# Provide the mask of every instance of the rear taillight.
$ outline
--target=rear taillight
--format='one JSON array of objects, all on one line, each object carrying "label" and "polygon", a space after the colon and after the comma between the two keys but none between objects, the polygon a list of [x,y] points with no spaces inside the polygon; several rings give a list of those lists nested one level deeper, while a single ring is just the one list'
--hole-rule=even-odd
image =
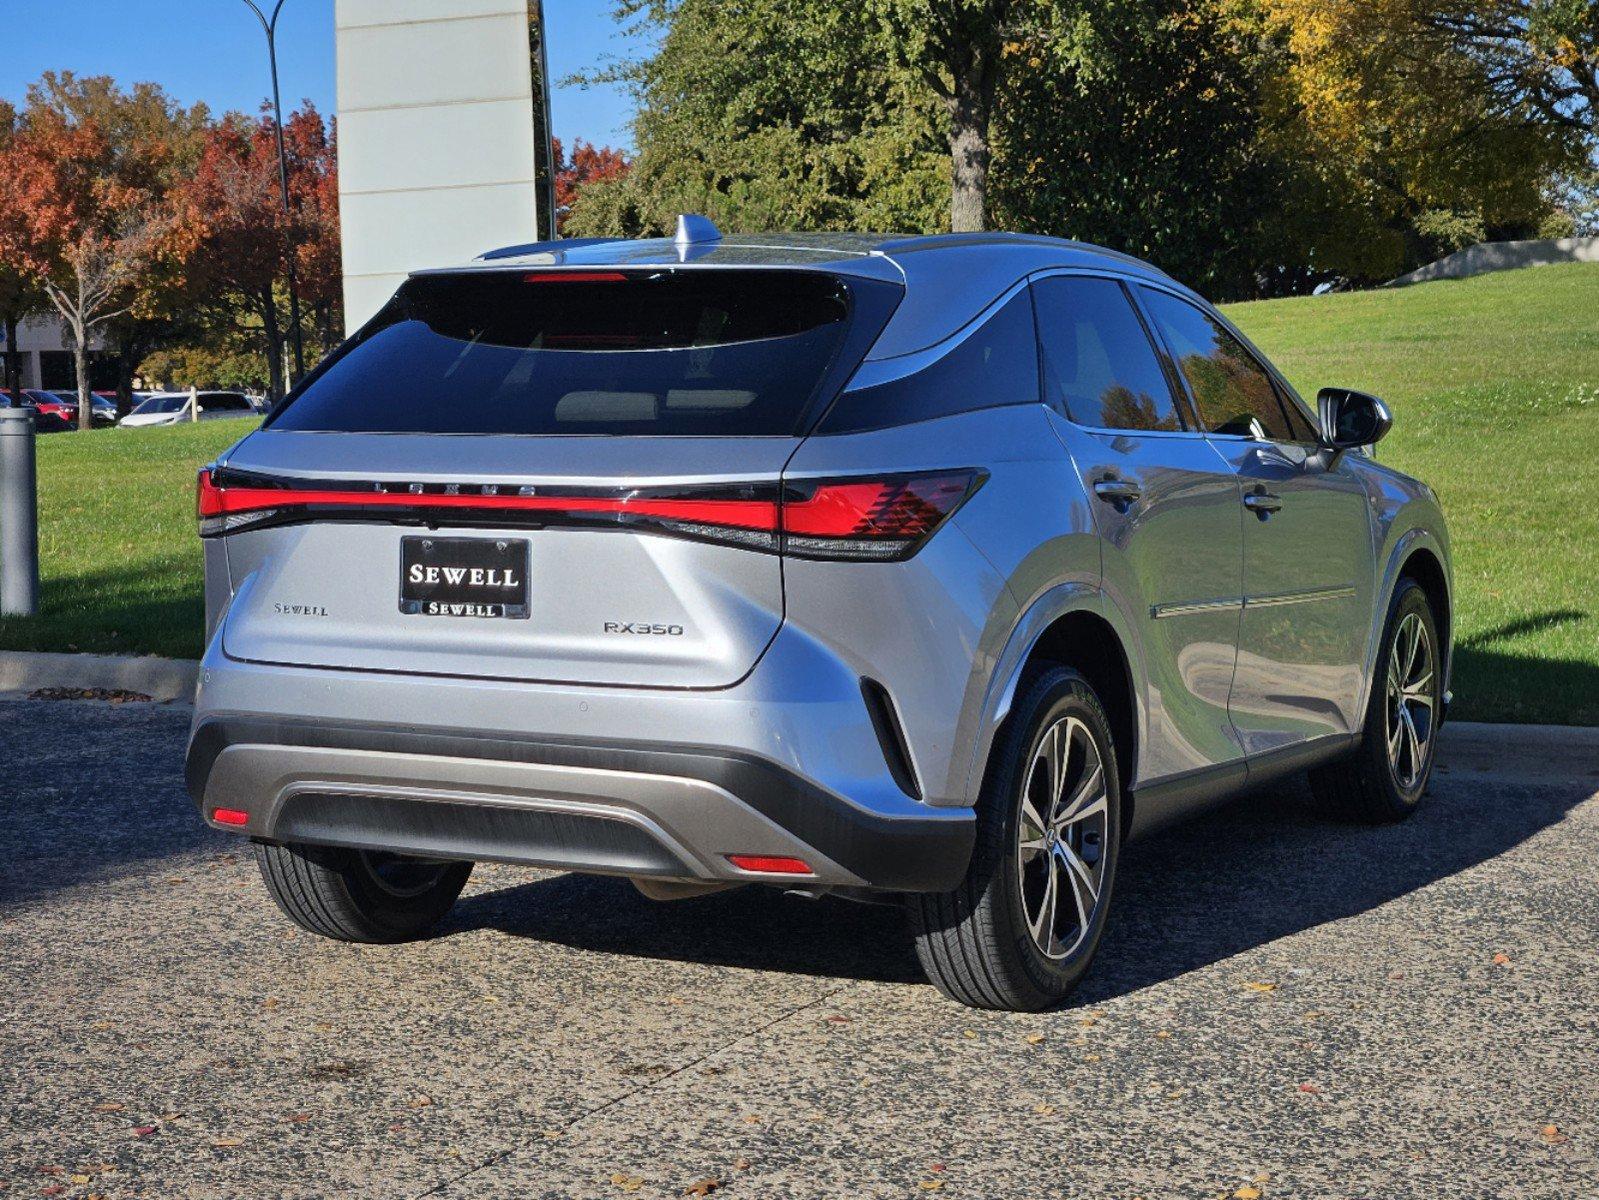
[{"label": "rear taillight", "polygon": [[908,557],[973,493],[984,477],[970,470],[890,478],[820,481],[810,485],[790,484],[783,505],[784,553],[806,558],[892,560]]},{"label": "rear taillight", "polygon": [[745,484],[698,488],[593,491],[503,484],[281,481],[224,470],[201,470],[197,486],[197,508],[201,537],[215,536],[253,527],[320,520],[405,521],[434,525],[482,527],[572,525],[653,531],[758,550],[819,559],[894,560],[908,557],[975,491],[985,477],[980,471],[964,470],[901,476],[805,481],[788,484]]}]

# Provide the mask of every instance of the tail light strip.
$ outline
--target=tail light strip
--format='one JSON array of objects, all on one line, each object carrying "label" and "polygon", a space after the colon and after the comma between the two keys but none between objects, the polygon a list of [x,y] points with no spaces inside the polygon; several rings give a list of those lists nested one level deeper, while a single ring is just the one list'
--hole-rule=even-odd
[{"label": "tail light strip", "polygon": [[210,468],[201,471],[196,486],[201,537],[217,536],[249,528],[319,520],[411,520],[431,524],[503,524],[524,516],[540,524],[584,524],[647,530],[804,557],[890,560],[908,557],[978,488],[986,475],[974,470],[872,478],[723,486],[689,489],[588,492],[503,485],[287,482]]}]

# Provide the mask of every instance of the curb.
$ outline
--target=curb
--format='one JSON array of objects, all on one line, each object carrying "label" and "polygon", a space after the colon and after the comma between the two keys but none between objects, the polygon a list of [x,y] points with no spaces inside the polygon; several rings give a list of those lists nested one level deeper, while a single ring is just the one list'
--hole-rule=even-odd
[{"label": "curb", "polygon": [[57,687],[119,689],[149,695],[153,701],[193,701],[200,666],[197,661],[145,656],[141,657],[67,653],[0,651],[0,692],[30,692],[38,688]]}]

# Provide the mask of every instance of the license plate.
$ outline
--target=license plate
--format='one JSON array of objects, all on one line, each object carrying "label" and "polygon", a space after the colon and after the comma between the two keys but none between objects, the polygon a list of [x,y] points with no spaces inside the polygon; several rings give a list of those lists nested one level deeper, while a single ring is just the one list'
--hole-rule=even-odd
[{"label": "license plate", "polygon": [[528,588],[529,542],[516,539],[407,537],[401,543],[400,612],[415,615],[470,618],[525,618],[529,615]]}]

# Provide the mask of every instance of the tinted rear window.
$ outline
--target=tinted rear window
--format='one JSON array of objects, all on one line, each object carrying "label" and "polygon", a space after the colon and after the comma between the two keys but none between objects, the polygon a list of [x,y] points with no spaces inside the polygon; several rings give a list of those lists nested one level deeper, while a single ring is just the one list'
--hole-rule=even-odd
[{"label": "tinted rear window", "polygon": [[845,283],[831,276],[795,271],[652,271],[646,272],[502,272],[418,277],[408,281],[375,322],[270,420],[275,429],[365,432],[722,436],[793,435],[846,335],[851,299]]}]

